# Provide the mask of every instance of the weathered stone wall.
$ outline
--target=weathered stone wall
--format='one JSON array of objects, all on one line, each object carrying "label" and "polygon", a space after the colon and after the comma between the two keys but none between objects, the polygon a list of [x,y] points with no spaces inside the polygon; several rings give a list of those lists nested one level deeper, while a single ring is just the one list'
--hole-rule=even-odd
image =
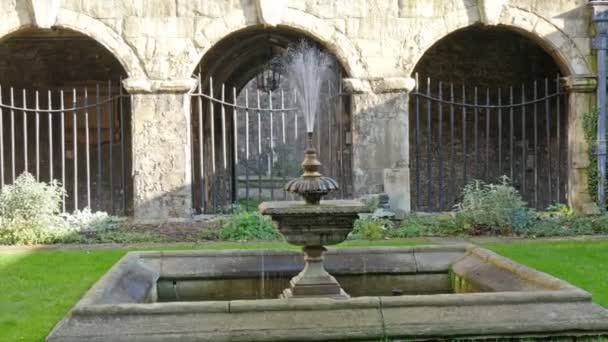
[{"label": "weathered stone wall", "polygon": [[[27,27],[48,27],[53,25],[78,31],[96,40],[110,51],[126,70],[131,85],[136,84],[139,95],[133,100],[133,143],[136,215],[143,217],[149,214],[169,215],[168,208],[176,203],[161,193],[175,190],[179,185],[189,189],[190,166],[188,128],[185,117],[190,110],[184,106],[183,95],[169,95],[187,83],[200,60],[212,46],[230,33],[263,23],[278,24],[277,29],[288,27],[299,31],[319,41],[337,56],[349,77],[361,79],[409,76],[420,59],[433,44],[449,33],[474,24],[503,25],[528,35],[554,57],[567,75],[584,75],[592,72],[589,34],[590,14],[586,0],[433,0],[294,0],[271,2],[271,8],[259,7],[260,0],[155,0],[151,1],[97,0],[62,0],[58,9],[41,9],[28,1],[1,0],[0,6],[4,18],[0,24],[0,38]],[[358,126],[353,120],[353,128],[373,131],[378,136],[366,138],[370,145],[353,145],[354,166],[368,163],[357,158],[368,158],[368,151],[383,151],[387,153],[386,161],[369,170],[360,166],[356,179],[368,182],[361,191],[375,191],[382,182],[380,172],[375,168],[390,167],[403,160],[390,160],[403,145],[386,146],[384,119],[377,121],[373,115],[360,121],[373,127]],[[391,102],[381,101],[385,106],[380,112],[406,116],[408,112],[391,107]],[[585,149],[578,132],[571,148]],[[179,195],[181,205],[187,205],[187,196]],[[178,209],[170,215],[184,216],[184,210]],[[575,186],[570,192],[585,192],[584,188]],[[576,107],[579,112],[588,109],[581,105]],[[582,156],[579,165],[589,163]],[[151,201],[155,204],[143,205],[142,201]]]}]

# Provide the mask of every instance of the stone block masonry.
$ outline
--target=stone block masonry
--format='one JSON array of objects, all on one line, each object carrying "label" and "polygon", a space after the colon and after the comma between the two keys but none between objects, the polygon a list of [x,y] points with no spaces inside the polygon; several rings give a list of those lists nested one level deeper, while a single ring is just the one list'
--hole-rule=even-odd
[{"label": "stone block masonry", "polygon": [[[75,31],[96,40],[120,63],[127,76],[126,89],[132,95],[132,151],[133,211],[136,218],[142,220],[187,219],[191,217],[192,189],[189,93],[193,88],[189,80],[203,57],[219,42],[231,35],[263,26],[270,30],[290,30],[319,42],[336,56],[348,77],[357,80],[364,87],[351,95],[353,158],[352,165],[355,194],[375,193],[386,188],[385,179],[399,180],[400,186],[391,185],[391,189],[397,188],[401,209],[408,210],[409,187],[407,177],[400,176],[409,168],[408,139],[408,91],[404,84],[427,50],[447,34],[472,25],[499,26],[521,33],[549,53],[560,67],[563,75],[574,78],[594,74],[590,45],[590,14],[586,1],[455,0],[441,1],[415,0],[324,1],[306,0],[280,1],[281,11],[263,6],[264,1],[254,0],[157,0],[153,1],[91,0],[84,1],[66,0],[52,1],[41,7],[38,0],[0,1],[3,19],[0,23],[0,37],[7,38],[16,32],[27,33],[57,28]],[[568,202],[581,211],[589,211],[592,206],[584,182],[585,145],[581,125],[568,126]],[[569,116],[576,118],[593,107],[593,94],[572,91],[569,95]],[[238,51],[225,51],[233,54],[216,56],[223,59],[238,58]],[[0,84],[7,76],[0,69]]]}]

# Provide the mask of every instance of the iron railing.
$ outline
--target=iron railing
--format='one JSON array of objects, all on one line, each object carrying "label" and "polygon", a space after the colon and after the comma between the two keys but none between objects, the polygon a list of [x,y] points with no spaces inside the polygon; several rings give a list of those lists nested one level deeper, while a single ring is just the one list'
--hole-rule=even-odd
[{"label": "iron railing", "polygon": [[13,182],[22,172],[32,173],[38,181],[58,181],[65,189],[62,208],[63,212],[87,208],[106,211],[116,215],[128,215],[130,211],[131,184],[129,177],[131,164],[130,139],[130,97],[124,94],[120,84],[109,81],[103,85],[98,84],[60,89],[50,89],[44,92],[0,87],[0,189]]},{"label": "iron railing", "polygon": [[[262,92],[249,85],[239,91],[224,84],[214,85],[213,78],[205,79],[198,75],[199,85],[192,95],[192,137],[194,210],[200,213],[216,213],[232,210],[232,204],[239,203],[248,210],[261,200],[285,200],[294,198],[283,190],[283,185],[291,178],[299,176],[301,162],[305,146],[306,128],[303,117],[297,108],[298,94],[293,90],[284,88],[269,92]],[[342,187],[337,197],[347,197],[351,190],[350,163],[350,146],[346,139],[350,126],[343,95],[339,90],[341,85],[328,82],[323,91],[326,96],[320,117],[316,120],[315,135],[316,147],[324,167],[323,173],[336,178]]]},{"label": "iron railing", "polygon": [[410,95],[410,125],[413,129],[410,139],[411,152],[412,204],[414,210],[423,211],[449,210],[458,202],[461,190],[466,184],[475,179],[495,183],[505,174],[531,206],[541,209],[556,202],[563,202],[565,198],[565,132],[566,118],[560,113],[565,106],[564,92],[561,87],[559,74],[553,82],[545,78],[540,85],[535,80],[530,86],[483,88],[462,85],[455,87],[453,83],[433,82],[428,77],[422,87],[416,74],[417,86]]}]

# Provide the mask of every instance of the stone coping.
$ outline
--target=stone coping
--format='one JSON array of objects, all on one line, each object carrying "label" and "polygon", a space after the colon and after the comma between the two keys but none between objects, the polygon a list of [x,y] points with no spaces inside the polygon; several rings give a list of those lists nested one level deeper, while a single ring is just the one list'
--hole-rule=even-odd
[{"label": "stone coping", "polygon": [[[328,265],[337,270],[356,272],[358,267],[367,267],[384,272],[408,272],[414,274],[449,272],[452,280],[472,283],[464,290],[479,287],[502,289],[496,292],[361,297],[338,300],[325,298],[245,300],[155,303],[156,281],[164,275],[178,275],[180,273],[162,268],[180,265],[195,265],[180,268],[188,276],[205,268],[220,267],[216,270],[228,273],[249,268],[255,260],[283,261],[276,269],[295,270],[301,266],[301,253],[291,250],[154,251],[130,252],[124,257],[86,293],[83,298],[53,330],[46,341],[85,341],[284,341],[377,340],[399,338],[414,340],[470,338],[577,336],[608,334],[608,311],[592,303],[590,294],[562,280],[519,264],[490,251],[473,245],[425,246],[331,249],[327,253]],[[494,279],[478,279],[480,270],[505,281],[497,283]]]},{"label": "stone coping", "polygon": [[299,215],[334,214],[354,214],[370,212],[369,208],[359,200],[322,200],[319,205],[315,205],[307,204],[303,201],[284,201],[264,202],[259,205],[259,210],[262,215],[283,215],[288,214]]}]

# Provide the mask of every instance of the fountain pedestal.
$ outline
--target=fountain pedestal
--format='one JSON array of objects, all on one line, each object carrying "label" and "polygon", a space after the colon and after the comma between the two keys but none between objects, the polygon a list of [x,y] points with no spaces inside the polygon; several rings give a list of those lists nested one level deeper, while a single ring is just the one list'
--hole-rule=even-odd
[{"label": "fountain pedestal", "polygon": [[303,270],[290,281],[290,287],[284,290],[282,296],[287,298],[294,297],[298,298],[315,297],[348,298],[348,294],[342,289],[336,279],[327,272],[323,265],[323,254],[326,250],[323,246],[338,244],[344,241],[352,230],[359,213],[368,211],[366,206],[361,202],[353,200],[329,200],[316,204],[309,204],[297,201],[265,202],[260,205],[259,209],[262,214],[271,216],[281,234],[285,237],[288,243],[303,247],[305,266]]}]

